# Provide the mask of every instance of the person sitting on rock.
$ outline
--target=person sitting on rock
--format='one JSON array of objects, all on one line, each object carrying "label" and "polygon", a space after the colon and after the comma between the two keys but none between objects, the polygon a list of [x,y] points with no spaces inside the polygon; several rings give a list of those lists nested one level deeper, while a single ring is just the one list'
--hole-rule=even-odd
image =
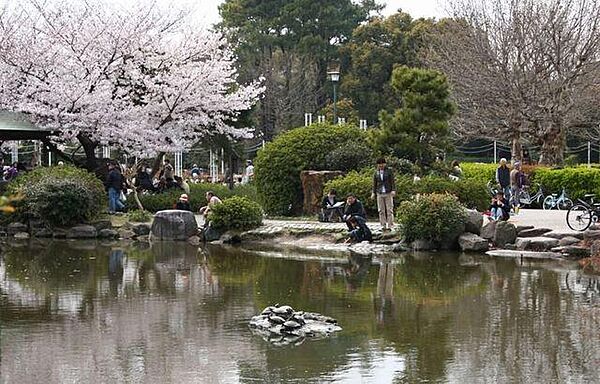
[{"label": "person sitting on rock", "polygon": [[362,217],[358,216],[352,216],[348,221],[352,228],[352,229],[349,233],[349,237],[346,241],[346,243],[351,242],[360,242],[365,241],[372,242],[372,234],[370,230],[366,224],[366,220]]},{"label": "person sitting on rock", "polygon": [[190,205],[188,201],[188,195],[186,194],[182,194],[179,199],[175,206],[175,209],[180,210],[189,211],[191,212],[192,210]]},{"label": "person sitting on rock", "polygon": [[321,206],[321,214],[324,222],[329,222],[333,221],[333,218],[337,216],[336,220],[342,218],[343,214],[341,206],[336,206],[336,204],[340,205],[336,195],[337,194],[335,189],[331,189],[327,195],[323,198]]},{"label": "person sitting on rock", "polygon": [[366,220],[366,212],[362,203],[360,200],[358,200],[354,194],[350,194],[347,196],[346,203],[343,218],[347,225],[349,230],[351,231],[354,229],[349,220],[353,217],[360,217]]},{"label": "person sitting on rock", "polygon": [[508,201],[504,198],[504,194],[502,190],[499,190],[496,195],[492,200],[490,207],[490,219],[494,221],[500,220],[505,221],[509,219],[510,215],[510,205]]},{"label": "person sitting on rock", "polygon": [[200,208],[199,212],[202,216],[203,214],[204,222],[208,224],[208,216],[211,210],[215,205],[223,203],[222,202],[222,200],[217,197],[214,192],[210,191],[209,191],[205,194],[208,203],[207,205]]}]

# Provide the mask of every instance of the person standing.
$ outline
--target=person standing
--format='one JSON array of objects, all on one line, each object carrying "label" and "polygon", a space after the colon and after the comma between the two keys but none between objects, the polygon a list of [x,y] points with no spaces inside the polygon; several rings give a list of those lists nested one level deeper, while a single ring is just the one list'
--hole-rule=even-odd
[{"label": "person standing", "polygon": [[244,175],[242,182],[242,184],[246,184],[250,183],[253,180],[254,176],[254,168],[253,163],[251,160],[247,160],[247,166],[245,170]]},{"label": "person standing", "polygon": [[511,204],[513,208],[515,213],[518,213],[520,204],[520,195],[523,184],[522,182],[523,180],[521,169],[521,165],[519,161],[515,161],[513,168],[510,173],[511,198]]},{"label": "person standing", "polygon": [[386,161],[384,157],[377,160],[377,169],[373,176],[373,188],[371,198],[376,198],[379,215],[379,220],[383,230],[388,231],[394,229],[393,204],[393,199],[396,193],[395,188],[395,182],[394,175],[391,169],[386,167]]},{"label": "person standing", "polygon": [[498,168],[497,168],[495,177],[496,181],[500,188],[503,193],[505,199],[510,200],[511,184],[510,170],[507,165],[507,161],[505,158],[501,158],[499,164]]},{"label": "person standing", "polygon": [[167,182],[175,180],[174,179],[174,171],[169,159],[165,159],[164,161],[163,170],[163,176]]},{"label": "person standing", "polygon": [[123,184],[123,177],[120,172],[119,167],[112,162],[108,164],[108,170],[109,170],[105,184],[108,192],[109,204],[109,214],[113,214],[119,211],[123,211],[125,207],[123,203],[120,200],[120,196]]}]

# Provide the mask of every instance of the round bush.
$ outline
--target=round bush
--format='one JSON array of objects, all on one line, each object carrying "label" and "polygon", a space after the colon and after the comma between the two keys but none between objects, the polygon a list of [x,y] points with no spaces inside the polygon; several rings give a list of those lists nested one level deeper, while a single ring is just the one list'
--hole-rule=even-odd
[{"label": "round bush", "polygon": [[336,148],[343,146],[350,142],[365,143],[365,133],[356,127],[349,125],[339,125],[317,124],[310,126],[293,129],[280,135],[263,149],[259,151],[255,163],[255,180],[259,198],[264,208],[269,214],[282,215],[290,215],[301,211],[302,205],[302,188],[300,178],[300,172],[304,170],[326,170],[326,156]]},{"label": "round bush", "polygon": [[466,212],[463,206],[459,203],[457,198],[449,194],[425,194],[416,199],[406,201],[401,204],[397,214],[397,220],[400,226],[400,230],[403,237],[406,241],[410,242],[421,239],[437,242],[443,241],[445,237],[453,233],[456,227],[463,226],[466,220]]},{"label": "round bush", "polygon": [[209,215],[209,220],[214,228],[222,230],[247,230],[258,227],[262,224],[263,212],[259,204],[244,197],[236,196],[224,200],[222,204],[218,204],[213,206]]},{"label": "round bush", "polygon": [[373,153],[369,146],[363,141],[358,141],[354,142],[348,142],[334,149],[326,155],[326,168],[329,170],[336,170],[345,172],[362,169],[374,163],[373,158]]},{"label": "round bush", "polygon": [[39,219],[51,226],[68,226],[92,220],[98,217],[107,204],[107,199],[103,184],[92,174],[84,170],[70,166],[57,166],[46,168],[38,168],[19,177],[9,184],[9,193],[19,195],[22,199],[17,206],[17,213],[23,217]]}]

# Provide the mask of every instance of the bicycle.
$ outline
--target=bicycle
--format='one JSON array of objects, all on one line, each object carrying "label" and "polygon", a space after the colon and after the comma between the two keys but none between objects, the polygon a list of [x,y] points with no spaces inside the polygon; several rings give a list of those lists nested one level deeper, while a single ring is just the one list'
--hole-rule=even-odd
[{"label": "bicycle", "polygon": [[583,199],[590,199],[590,202],[578,198],[578,203],[568,210],[566,220],[570,229],[578,231],[583,231],[589,228],[592,223],[596,223],[600,217],[600,203],[595,203],[594,200],[595,194],[586,194]]},{"label": "bicycle", "polygon": [[546,197],[543,201],[543,210],[550,210],[556,208],[560,210],[566,210],[570,209],[573,205],[572,200],[568,198],[564,187],[559,197],[557,194],[552,194]]},{"label": "bicycle", "polygon": [[534,203],[534,202],[541,206],[545,198],[541,185],[537,184],[538,188],[537,192],[532,196],[530,195],[528,186],[524,187],[519,197],[519,201],[522,206],[528,206]]}]

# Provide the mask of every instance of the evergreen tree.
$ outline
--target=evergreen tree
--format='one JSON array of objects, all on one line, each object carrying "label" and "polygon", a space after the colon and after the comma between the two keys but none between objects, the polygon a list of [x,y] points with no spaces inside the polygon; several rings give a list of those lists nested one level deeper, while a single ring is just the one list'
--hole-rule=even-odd
[{"label": "evergreen tree", "polygon": [[375,150],[382,154],[392,154],[397,157],[408,159],[421,165],[430,164],[435,157],[451,148],[449,123],[449,119],[453,116],[455,108],[450,99],[450,91],[446,77],[439,71],[402,66],[394,69],[392,75],[391,86],[401,101],[400,108],[393,113],[382,110],[380,114],[380,128],[372,132],[370,139]]}]

